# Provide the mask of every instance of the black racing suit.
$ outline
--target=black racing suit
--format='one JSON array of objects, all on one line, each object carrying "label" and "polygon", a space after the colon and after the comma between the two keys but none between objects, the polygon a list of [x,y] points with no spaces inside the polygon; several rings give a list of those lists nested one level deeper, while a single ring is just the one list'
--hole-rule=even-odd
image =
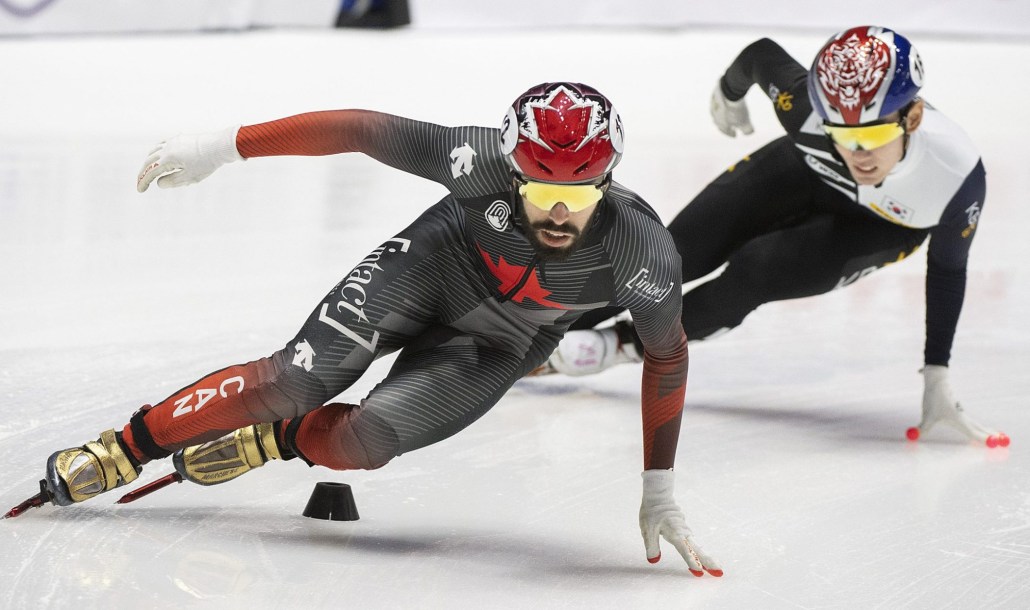
[{"label": "black racing suit", "polygon": [[[401,170],[439,182],[451,193],[363,259],[319,302],[295,338],[270,357],[217,371],[136,415],[122,435],[143,462],[253,423],[288,420],[282,442],[310,462],[336,468],[378,468],[395,456],[447,438],[485,414],[517,380],[543,362],[572,323],[588,310],[611,305],[631,311],[646,352],[642,394],[645,468],[673,467],[687,373],[686,340],[680,324],[679,258],[669,234],[651,208],[634,193],[613,182],[594,214],[579,249],[565,261],[540,261],[522,229],[519,201],[513,195],[511,173],[500,150],[499,130],[475,127],[449,128],[369,111],[344,110],[305,114],[240,129],[236,144],[243,157],[292,154],[315,155],[360,151]],[[388,376],[358,405],[325,404],[354,383],[377,357],[401,350]]]}]

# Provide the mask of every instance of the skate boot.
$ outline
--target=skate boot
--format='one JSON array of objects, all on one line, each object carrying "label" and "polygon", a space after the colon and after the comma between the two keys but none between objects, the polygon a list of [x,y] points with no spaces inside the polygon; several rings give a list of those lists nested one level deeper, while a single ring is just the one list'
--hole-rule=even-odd
[{"label": "skate boot", "polygon": [[277,444],[273,423],[261,423],[236,430],[231,434],[203,444],[185,448],[174,453],[173,458],[174,469],[185,479],[203,485],[213,485],[230,481],[253,469],[260,467],[270,460],[284,458]]},{"label": "skate boot", "polygon": [[89,442],[80,447],[59,451],[51,455],[47,462],[44,484],[49,498],[55,505],[66,506],[83,501],[135,480],[142,469],[120,443],[117,433],[113,429],[102,432],[98,440]]}]

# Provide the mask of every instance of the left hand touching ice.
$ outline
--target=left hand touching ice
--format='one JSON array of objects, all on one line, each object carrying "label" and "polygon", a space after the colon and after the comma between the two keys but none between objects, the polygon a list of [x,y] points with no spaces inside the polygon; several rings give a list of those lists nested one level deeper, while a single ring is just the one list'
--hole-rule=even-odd
[{"label": "left hand touching ice", "polygon": [[953,394],[948,377],[948,367],[939,365],[926,365],[921,371],[924,377],[924,391],[922,405],[922,419],[918,427],[908,428],[907,437],[911,440],[915,440],[939,423],[944,423],[975,441],[985,444],[989,447],[1008,447],[1010,440],[1005,434],[993,429],[987,428],[971,420],[965,413]]},{"label": "left hand touching ice", "polygon": [[674,472],[670,470],[647,470],[642,473],[643,481],[643,497],[639,515],[640,528],[649,562],[656,563],[661,559],[661,551],[659,545],[659,535],[674,546],[687,563],[689,571],[695,576],[700,577],[706,572],[717,577],[723,576],[723,572],[717,563],[710,556],[703,552],[694,540],[691,530],[686,526],[684,515],[673,497],[674,481]]}]

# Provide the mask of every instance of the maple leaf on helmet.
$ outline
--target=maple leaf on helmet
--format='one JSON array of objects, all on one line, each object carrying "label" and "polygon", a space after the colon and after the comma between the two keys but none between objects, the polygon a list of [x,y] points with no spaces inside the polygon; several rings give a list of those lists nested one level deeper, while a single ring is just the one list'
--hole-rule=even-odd
[{"label": "maple leaf on helmet", "polygon": [[508,110],[501,129],[502,150],[513,169],[525,179],[553,183],[597,183],[604,180],[621,158],[623,149],[623,129],[621,120],[609,99],[591,87],[579,83],[557,82],[537,85],[519,96]]}]

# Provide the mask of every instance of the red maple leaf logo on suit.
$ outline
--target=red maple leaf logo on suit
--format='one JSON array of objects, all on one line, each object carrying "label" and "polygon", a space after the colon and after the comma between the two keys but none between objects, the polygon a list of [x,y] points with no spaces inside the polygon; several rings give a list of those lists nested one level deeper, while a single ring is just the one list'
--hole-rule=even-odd
[{"label": "red maple leaf logo on suit", "polygon": [[[528,267],[509,264],[501,254],[498,258],[498,263],[494,262],[490,254],[477,245],[481,255],[492,275],[500,281],[499,291],[504,294],[515,288],[526,274]],[[541,286],[539,282],[538,271],[534,268],[522,287],[517,290],[511,297],[512,302],[524,303],[529,299],[545,307],[561,309],[567,309],[567,307],[547,299],[552,293]]]}]

